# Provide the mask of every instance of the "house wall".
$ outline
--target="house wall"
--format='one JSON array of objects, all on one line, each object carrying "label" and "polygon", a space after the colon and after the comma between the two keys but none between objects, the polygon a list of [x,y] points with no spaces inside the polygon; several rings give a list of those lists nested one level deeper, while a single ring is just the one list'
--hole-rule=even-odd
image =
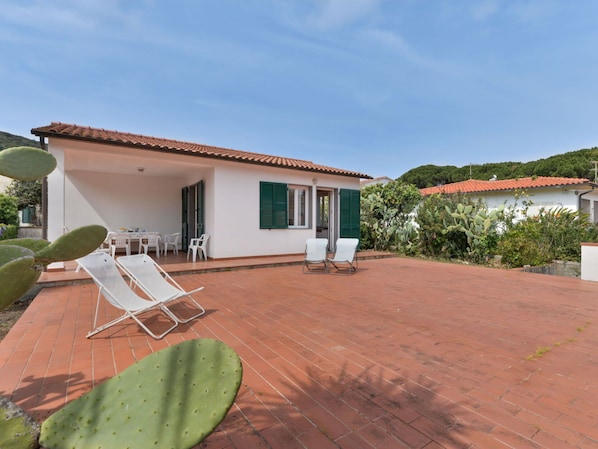
[{"label": "house wall", "polygon": [[[213,195],[215,204],[213,220],[205,231],[213,235],[208,245],[216,258],[303,253],[306,239],[315,236],[314,222],[315,218],[315,194],[317,188],[333,188],[337,193],[340,188],[359,190],[359,179],[346,177],[325,175],[303,171],[265,167],[260,165],[226,163],[218,166],[215,170]],[[259,229],[260,212],[259,195],[260,181],[277,182],[307,187],[311,190],[309,227],[301,229]]]},{"label": "house wall", "polygon": [[101,224],[110,230],[117,231],[121,228],[139,229],[167,234],[180,231],[181,204],[180,199],[180,180],[171,178],[152,176],[137,176],[133,175],[126,177],[116,174],[106,174],[84,171],[72,171],[67,173],[65,192],[65,200],[67,204],[77,204],[77,207],[69,208],[66,218],[66,225],[70,229],[92,223]]},{"label": "house wall", "polygon": [[4,193],[6,189],[11,183],[14,180],[11,178],[3,176],[0,176],[0,193]]},{"label": "house wall", "polygon": [[[579,210],[579,197],[580,191],[574,189],[560,187],[558,188],[553,188],[531,189],[527,191],[525,196],[515,199],[513,192],[493,192],[471,195],[472,198],[482,198],[490,209],[496,208],[503,204],[510,208],[516,207],[519,211],[522,209],[524,200],[532,203],[528,208],[528,215],[537,215],[541,208],[547,209],[564,208],[574,211]],[[594,202],[598,197],[595,193],[591,193],[582,197],[590,201],[590,206],[593,211],[594,206]]]}]

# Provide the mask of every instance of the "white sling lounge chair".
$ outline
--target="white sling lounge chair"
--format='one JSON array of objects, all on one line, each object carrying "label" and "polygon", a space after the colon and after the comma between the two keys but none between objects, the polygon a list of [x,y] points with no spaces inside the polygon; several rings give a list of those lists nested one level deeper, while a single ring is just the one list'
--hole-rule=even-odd
[{"label": "white sling lounge chair", "polygon": [[306,240],[305,256],[303,266],[303,273],[317,271],[326,273],[328,271],[327,256],[328,239],[322,238],[310,238]]},{"label": "white sling lounge chair", "polygon": [[179,323],[186,323],[206,313],[205,309],[193,299],[192,295],[202,290],[205,287],[200,287],[188,292],[183,289],[177,282],[150,257],[144,254],[125,256],[118,257],[116,262],[131,279],[143,292],[153,299],[161,303],[166,304],[187,297],[200,312],[186,318],[177,317],[173,310],[169,310],[175,317]]},{"label": "white sling lounge chair", "polygon": [[356,252],[359,241],[357,238],[339,238],[336,242],[336,247],[334,256],[332,258],[328,258],[328,263],[334,267],[339,272],[351,273],[357,271],[357,263]]},{"label": "white sling lounge chair", "polygon": [[[132,319],[151,336],[156,339],[161,339],[178,325],[177,318],[161,302],[145,299],[137,295],[129,286],[118,269],[115,261],[109,254],[102,252],[95,252],[77,260],[78,264],[92,277],[99,290],[93,328],[87,335],[88,338],[128,318]],[[156,309],[160,309],[172,324],[168,329],[158,334],[153,332],[139,319],[139,315]],[[124,311],[123,315],[101,326],[97,327],[97,321],[100,302],[102,296],[113,306]]]}]

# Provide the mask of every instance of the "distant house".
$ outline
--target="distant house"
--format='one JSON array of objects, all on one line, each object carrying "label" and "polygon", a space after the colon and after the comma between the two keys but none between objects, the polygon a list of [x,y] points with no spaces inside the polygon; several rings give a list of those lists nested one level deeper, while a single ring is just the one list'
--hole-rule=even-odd
[{"label": "distant house", "polygon": [[4,193],[7,188],[11,183],[13,181],[11,178],[3,176],[0,176],[0,193]]},{"label": "distant house", "polygon": [[362,188],[367,186],[379,184],[384,185],[388,184],[389,182],[393,182],[394,180],[388,177],[384,176],[382,177],[378,177],[371,179],[363,179],[360,184]]},{"label": "distant house", "polygon": [[541,208],[550,209],[563,207],[573,211],[583,211],[589,214],[594,223],[598,223],[598,194],[597,185],[584,178],[538,177],[528,177],[503,180],[494,179],[490,180],[470,180],[433,187],[419,189],[423,196],[439,193],[450,194],[460,193],[472,198],[483,200],[490,209],[499,207],[502,203],[508,207],[521,209],[524,200],[532,203],[528,210],[528,215],[536,215]]},{"label": "distant house", "polygon": [[66,230],[89,224],[100,224],[115,232],[121,228],[136,228],[168,234],[180,231],[184,250],[191,238],[209,233],[208,258],[228,258],[302,253],[308,237],[326,237],[332,245],[338,237],[359,237],[360,180],[372,178],[363,173],[320,165],[308,161],[216,147],[200,144],[61,123],[31,129],[58,161],[57,169],[48,176],[48,196],[47,233],[50,240],[56,239]]}]

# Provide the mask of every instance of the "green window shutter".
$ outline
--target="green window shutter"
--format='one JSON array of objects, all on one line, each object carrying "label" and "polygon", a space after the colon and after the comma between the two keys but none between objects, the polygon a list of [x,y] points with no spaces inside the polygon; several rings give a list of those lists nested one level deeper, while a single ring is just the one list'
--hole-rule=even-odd
[{"label": "green window shutter", "polygon": [[260,229],[281,229],[288,228],[288,206],[287,185],[282,183],[260,182]]},{"label": "green window shutter", "polygon": [[360,238],[360,202],[361,194],[359,190],[340,189],[340,232],[339,237],[344,238]]}]

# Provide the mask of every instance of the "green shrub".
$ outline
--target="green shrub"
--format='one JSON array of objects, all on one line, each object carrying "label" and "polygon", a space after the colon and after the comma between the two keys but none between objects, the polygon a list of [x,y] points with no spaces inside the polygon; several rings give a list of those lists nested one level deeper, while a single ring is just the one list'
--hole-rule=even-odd
[{"label": "green shrub", "polygon": [[502,256],[502,262],[513,267],[521,267],[525,265],[535,266],[550,263],[555,260],[581,261],[581,242],[595,242],[598,238],[597,226],[590,222],[587,214],[580,212],[574,212],[564,208],[558,208],[549,210],[541,209],[538,214],[512,224],[501,238],[498,244],[498,251]]},{"label": "green shrub", "polygon": [[14,197],[2,194],[0,194],[0,223],[7,225],[13,225],[18,226],[19,223],[17,201]]},{"label": "green shrub", "polygon": [[451,198],[447,195],[434,194],[424,198],[417,210],[415,220],[418,227],[418,246],[421,254],[433,257],[445,257],[450,258],[452,244],[448,244],[456,237],[456,233],[445,232],[450,223],[450,215],[445,206],[453,204]]},{"label": "green shrub", "polygon": [[384,185],[378,184],[365,187],[361,193],[361,221],[360,225],[361,237],[361,248],[373,248],[379,250],[395,249],[404,251],[412,245],[410,241],[414,234],[413,229],[410,228],[411,214],[421,198],[421,194],[415,186],[393,181]]},{"label": "green shrub", "polygon": [[12,224],[10,225],[0,224],[0,240],[15,239],[18,237],[18,226]]}]

